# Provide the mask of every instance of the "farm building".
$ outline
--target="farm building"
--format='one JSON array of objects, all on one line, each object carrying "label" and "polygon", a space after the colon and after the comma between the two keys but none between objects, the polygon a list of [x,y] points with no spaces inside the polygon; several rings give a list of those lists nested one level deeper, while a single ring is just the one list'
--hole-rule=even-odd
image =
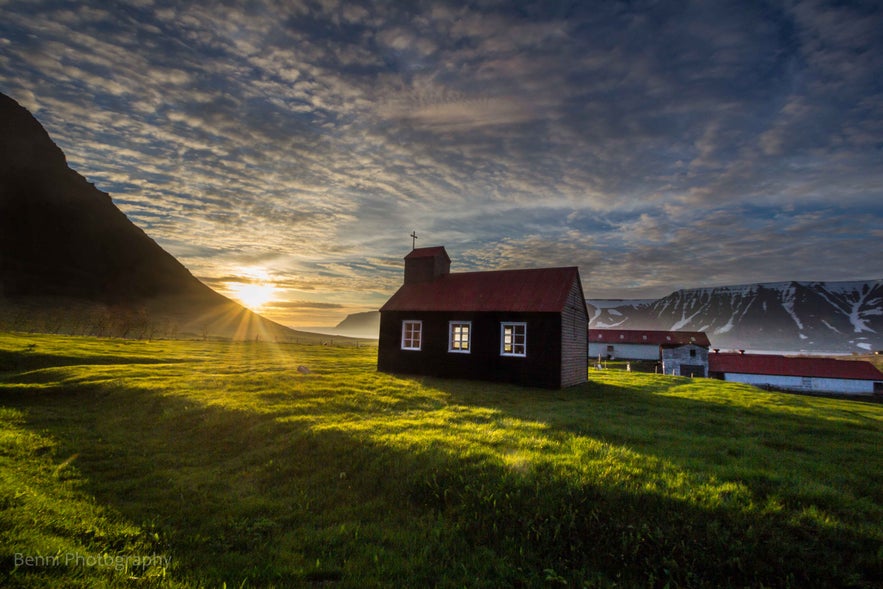
[{"label": "farm building", "polygon": [[732,353],[714,353],[709,355],[709,376],[729,381],[741,382],[757,386],[797,392],[866,395],[883,392],[883,374],[870,362],[819,357],[794,357],[777,355]]},{"label": "farm building", "polygon": [[707,376],[707,360],[710,343],[705,332],[637,330],[603,329],[589,329],[589,356],[594,359],[648,360],[660,362],[666,374],[703,376]]},{"label": "farm building", "polygon": [[509,382],[532,386],[561,388],[586,382],[588,362],[587,330],[588,317],[578,269],[571,267],[455,273],[450,273],[450,259],[443,247],[416,248],[405,257],[404,285],[380,308],[380,329],[378,349],[378,369],[387,372]]},{"label": "farm building", "polygon": [[706,377],[708,373],[708,346],[699,345],[694,343],[684,344],[671,343],[659,345],[662,374],[696,377]]}]

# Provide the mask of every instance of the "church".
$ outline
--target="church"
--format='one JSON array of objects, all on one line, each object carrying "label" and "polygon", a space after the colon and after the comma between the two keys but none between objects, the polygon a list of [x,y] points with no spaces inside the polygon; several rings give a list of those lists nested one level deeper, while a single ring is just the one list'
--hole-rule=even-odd
[{"label": "church", "polygon": [[404,283],[381,308],[377,369],[385,372],[505,382],[549,388],[563,388],[587,382],[588,364],[588,316],[578,268],[570,267],[450,273],[451,261],[444,247],[414,248],[404,259]]}]

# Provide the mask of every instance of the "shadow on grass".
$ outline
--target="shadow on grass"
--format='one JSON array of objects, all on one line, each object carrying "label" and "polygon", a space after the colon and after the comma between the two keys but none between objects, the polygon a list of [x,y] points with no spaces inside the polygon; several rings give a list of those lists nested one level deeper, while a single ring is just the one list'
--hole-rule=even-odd
[{"label": "shadow on grass", "polygon": [[[824,479],[834,487],[843,487],[845,495],[863,498],[883,507],[883,461],[879,449],[883,444],[883,412],[872,406],[767,392],[746,387],[744,392],[715,380],[653,377],[639,385],[619,386],[594,382],[560,391],[488,386],[480,393],[472,383],[433,381],[429,385],[447,391],[452,402],[490,408],[518,418],[543,422],[553,431],[580,436],[586,436],[633,449],[705,475],[724,477],[733,472],[746,473],[755,470],[797,477],[802,472]],[[765,499],[765,489],[753,489],[758,501]],[[883,520],[876,526],[883,534]]]},{"label": "shadow on grass", "polygon": [[5,373],[14,373],[19,371],[80,365],[113,365],[136,364],[163,364],[181,362],[186,360],[156,358],[152,357],[125,356],[113,355],[71,355],[53,354],[26,350],[22,351],[0,350],[0,378]]},{"label": "shadow on grass", "polygon": [[[807,522],[797,525],[784,514],[757,515],[737,508],[710,509],[655,493],[573,477],[549,463],[518,471],[474,453],[461,455],[431,444],[414,452],[334,427],[316,429],[289,407],[262,414],[201,405],[188,399],[117,385],[60,389],[50,394],[11,393],[1,403],[25,412],[28,426],[57,440],[58,462],[75,455],[84,490],[138,526],[157,534],[165,551],[172,557],[171,576],[192,585],[267,586],[335,584],[342,586],[536,586],[561,584],[597,586],[683,586],[860,587],[883,583],[878,538]],[[701,411],[706,403],[636,391],[626,400],[595,384],[561,392],[425,379],[427,385],[442,391],[450,404],[491,409],[503,416],[549,424],[548,438],[590,434],[615,440],[622,432],[598,419],[586,421],[586,410],[608,415],[623,407],[647,429],[667,415]],[[789,416],[789,427],[819,428],[817,420]],[[465,410],[453,425],[471,426],[476,415]],[[437,404],[416,404],[409,411],[434,410]],[[750,409],[747,418],[770,419]]]},{"label": "shadow on grass", "polygon": [[[836,442],[840,447],[831,448],[856,456],[846,444],[867,441],[867,434],[883,438],[883,412],[870,405],[855,405],[838,399],[836,405],[819,409],[818,402],[827,400],[783,393],[771,393],[753,389],[745,393],[763,401],[747,404],[729,388],[718,394],[714,394],[715,386],[729,387],[721,382],[707,379],[695,380],[666,377],[656,377],[639,384],[621,386],[591,382],[582,386],[556,391],[485,384],[480,387],[466,381],[425,380],[426,385],[445,391],[453,402],[499,410],[515,417],[542,421],[557,430],[577,434],[600,435],[615,442],[628,442],[620,437],[623,423],[629,426],[630,435],[638,430],[657,431],[686,437],[707,435],[714,437],[737,436],[794,435],[796,440],[805,434]],[[807,446],[794,445],[793,449],[806,452],[819,445],[818,440],[807,440]]]}]

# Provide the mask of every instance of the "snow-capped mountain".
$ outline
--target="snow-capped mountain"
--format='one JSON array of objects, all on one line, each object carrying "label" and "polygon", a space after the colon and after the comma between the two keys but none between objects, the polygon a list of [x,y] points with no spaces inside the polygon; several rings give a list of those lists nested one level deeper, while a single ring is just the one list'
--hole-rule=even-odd
[{"label": "snow-capped mountain", "polygon": [[798,352],[865,353],[883,349],[883,280],[844,282],[781,282],[680,290],[658,300],[588,300],[591,328],[604,328],[705,331],[715,348]]}]

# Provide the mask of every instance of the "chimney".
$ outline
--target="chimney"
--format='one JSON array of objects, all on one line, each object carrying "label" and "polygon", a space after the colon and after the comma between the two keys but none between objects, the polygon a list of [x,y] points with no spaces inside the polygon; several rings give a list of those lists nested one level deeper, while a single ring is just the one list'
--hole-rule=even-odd
[{"label": "chimney", "polygon": [[411,251],[405,258],[404,283],[409,284],[433,281],[440,277],[450,273],[450,260],[443,246],[435,246],[437,247],[418,248]]}]

